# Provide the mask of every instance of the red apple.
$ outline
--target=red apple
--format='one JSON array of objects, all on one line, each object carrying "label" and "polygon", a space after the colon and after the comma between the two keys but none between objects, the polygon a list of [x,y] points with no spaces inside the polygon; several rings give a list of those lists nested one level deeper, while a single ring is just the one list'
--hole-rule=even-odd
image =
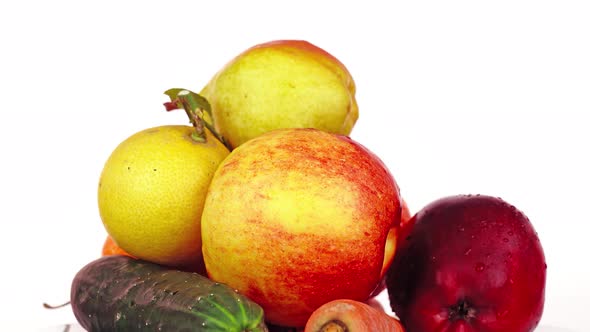
[{"label": "red apple", "polygon": [[538,236],[528,218],[513,206],[498,198],[480,195],[464,195],[444,198],[431,203],[414,216],[414,225],[408,237],[402,240],[387,275],[387,285],[392,309],[401,320],[408,332],[454,331],[469,332],[519,332],[532,331],[537,325],[543,312],[546,275],[545,257]]},{"label": "red apple", "polygon": [[371,298],[376,296],[386,289],[385,276],[391,264],[400,240],[407,236],[413,225],[413,220],[408,206],[405,200],[401,197],[401,219],[399,224],[395,223],[389,231],[387,237],[384,254],[384,258],[381,273],[381,281],[371,295]]},{"label": "red apple", "polygon": [[412,217],[406,201],[402,198],[401,201],[401,218],[399,224],[395,223],[389,231],[387,238],[381,275],[384,276],[392,262],[395,254],[396,249],[401,240],[407,236],[413,225],[411,217]]}]

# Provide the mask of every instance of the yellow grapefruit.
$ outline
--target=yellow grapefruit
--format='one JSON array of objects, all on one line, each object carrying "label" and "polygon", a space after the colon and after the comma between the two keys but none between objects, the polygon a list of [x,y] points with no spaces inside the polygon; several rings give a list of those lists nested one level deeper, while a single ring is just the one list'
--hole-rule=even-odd
[{"label": "yellow grapefruit", "polygon": [[98,190],[98,203],[100,215],[106,230],[120,248],[135,257],[165,265],[188,268],[202,263],[200,222],[203,206],[210,181],[219,164],[229,153],[228,149],[207,130],[205,130],[206,142],[200,142],[194,139],[195,128],[181,125],[172,125],[151,128],[139,132],[129,137],[116,147],[106,162],[101,175]]}]

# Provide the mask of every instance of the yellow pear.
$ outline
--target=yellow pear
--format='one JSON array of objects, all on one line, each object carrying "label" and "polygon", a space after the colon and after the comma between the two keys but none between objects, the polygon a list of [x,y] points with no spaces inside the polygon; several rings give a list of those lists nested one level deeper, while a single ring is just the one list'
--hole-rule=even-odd
[{"label": "yellow pear", "polygon": [[306,41],[298,40],[278,40],[257,45],[246,50],[234,58],[219,71],[199,93],[210,102],[215,130],[224,137],[230,147],[234,148],[249,140],[273,129],[286,128],[314,128],[337,134],[349,135],[359,115],[355,94],[355,84],[351,75],[342,62],[324,50]]}]

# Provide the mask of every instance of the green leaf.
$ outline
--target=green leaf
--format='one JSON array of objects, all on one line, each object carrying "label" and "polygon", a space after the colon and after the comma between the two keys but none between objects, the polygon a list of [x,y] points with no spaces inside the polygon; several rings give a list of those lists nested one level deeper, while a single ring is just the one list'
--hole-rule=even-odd
[{"label": "green leaf", "polygon": [[165,91],[164,94],[168,95],[171,101],[171,102],[175,103],[178,109],[183,108],[183,106],[180,101],[179,94],[184,94],[189,102],[192,109],[201,109],[207,113],[211,118],[212,116],[211,106],[206,98],[194,92],[187,89],[179,88],[172,88]]}]

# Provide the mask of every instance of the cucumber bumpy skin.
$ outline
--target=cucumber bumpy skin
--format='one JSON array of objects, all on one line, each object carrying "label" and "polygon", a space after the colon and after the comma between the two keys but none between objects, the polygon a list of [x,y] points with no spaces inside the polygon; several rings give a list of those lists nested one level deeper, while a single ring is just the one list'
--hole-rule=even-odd
[{"label": "cucumber bumpy skin", "polygon": [[73,312],[80,325],[90,332],[109,331],[204,331],[266,332],[263,309],[257,304],[235,290],[223,284],[217,283],[199,274],[175,270],[155,264],[125,256],[104,256],[88,264],[77,273],[72,283],[71,294],[71,301]]}]

